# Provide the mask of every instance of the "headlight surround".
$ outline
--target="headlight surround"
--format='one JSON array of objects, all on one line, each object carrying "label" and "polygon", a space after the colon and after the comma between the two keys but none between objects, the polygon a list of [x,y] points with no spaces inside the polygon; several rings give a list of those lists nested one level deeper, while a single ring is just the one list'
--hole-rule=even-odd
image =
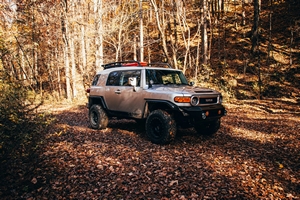
[{"label": "headlight surround", "polygon": [[199,98],[194,96],[191,98],[191,105],[194,106],[198,105],[199,102]]},{"label": "headlight surround", "polygon": [[223,101],[223,99],[222,95],[220,95],[218,96],[219,100],[220,105]]}]

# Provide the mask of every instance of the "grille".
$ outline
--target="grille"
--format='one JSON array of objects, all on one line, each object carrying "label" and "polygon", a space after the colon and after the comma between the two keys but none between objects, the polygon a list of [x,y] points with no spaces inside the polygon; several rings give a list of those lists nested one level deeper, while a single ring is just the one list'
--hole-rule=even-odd
[{"label": "grille", "polygon": [[200,104],[208,104],[217,103],[217,97],[213,97],[209,98],[200,98]]}]

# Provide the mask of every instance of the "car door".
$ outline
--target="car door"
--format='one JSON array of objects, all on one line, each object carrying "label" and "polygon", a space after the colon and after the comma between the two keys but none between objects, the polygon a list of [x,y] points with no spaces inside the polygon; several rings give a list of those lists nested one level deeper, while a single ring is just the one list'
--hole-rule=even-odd
[{"label": "car door", "polygon": [[[109,110],[119,112],[119,113],[130,117],[139,118],[142,116],[142,111],[144,107],[144,99],[140,93],[142,90],[140,87],[141,70],[125,70],[123,71],[115,71],[110,73],[108,77],[106,87],[107,85],[106,92],[106,103]],[[137,77],[137,86],[135,91],[132,85],[128,85],[128,79],[131,77]]]}]

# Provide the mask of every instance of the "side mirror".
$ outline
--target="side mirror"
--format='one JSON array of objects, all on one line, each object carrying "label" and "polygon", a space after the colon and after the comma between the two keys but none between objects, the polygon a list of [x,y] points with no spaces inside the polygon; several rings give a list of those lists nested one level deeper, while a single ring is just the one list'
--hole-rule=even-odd
[{"label": "side mirror", "polygon": [[152,88],[152,86],[154,82],[155,81],[151,80],[149,82],[149,88]]},{"label": "side mirror", "polygon": [[128,80],[128,84],[134,87],[134,91],[136,91],[137,82],[137,78],[135,77],[129,77]]}]

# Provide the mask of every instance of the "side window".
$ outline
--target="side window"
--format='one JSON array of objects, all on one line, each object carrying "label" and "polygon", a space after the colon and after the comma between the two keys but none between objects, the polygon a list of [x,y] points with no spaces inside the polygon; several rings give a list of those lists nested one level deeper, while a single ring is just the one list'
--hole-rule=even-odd
[{"label": "side window", "polygon": [[98,84],[98,81],[100,77],[100,74],[97,74],[94,78],[92,82],[93,87],[94,86]]},{"label": "side window", "polygon": [[162,76],[163,75],[162,71],[158,70],[146,70],[146,81],[148,85],[151,79],[153,82],[153,84],[161,84],[163,83]]},{"label": "side window", "polygon": [[119,86],[120,84],[120,76],[121,72],[119,71],[114,71],[116,72],[111,72],[108,77],[106,85],[109,86]]},{"label": "side window", "polygon": [[131,77],[136,77],[137,79],[137,86],[140,86],[140,82],[141,72],[140,70],[130,70],[128,71],[122,71],[121,75],[120,76],[120,85],[123,86],[131,86],[128,83],[128,78]]}]

